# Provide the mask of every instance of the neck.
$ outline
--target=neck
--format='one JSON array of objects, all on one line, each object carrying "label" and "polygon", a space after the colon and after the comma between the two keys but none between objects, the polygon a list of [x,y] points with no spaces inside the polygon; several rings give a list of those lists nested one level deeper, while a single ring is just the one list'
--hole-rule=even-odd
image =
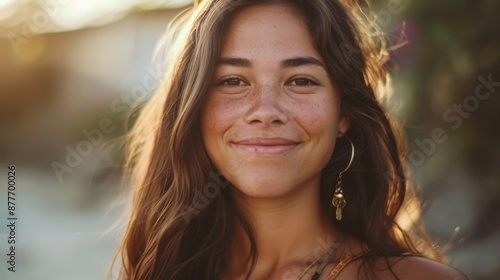
[{"label": "neck", "polygon": [[[252,227],[258,257],[254,272],[263,275],[271,275],[275,271],[295,265],[302,266],[319,258],[326,252],[335,241],[339,233],[321,212],[319,188],[319,181],[316,184],[302,188],[284,197],[276,198],[250,198],[234,190],[233,197],[238,207]],[[232,244],[229,251],[228,268],[234,275],[245,275],[249,270],[252,262],[246,257],[250,256],[251,247],[249,238],[240,223],[235,223],[236,227]]]}]

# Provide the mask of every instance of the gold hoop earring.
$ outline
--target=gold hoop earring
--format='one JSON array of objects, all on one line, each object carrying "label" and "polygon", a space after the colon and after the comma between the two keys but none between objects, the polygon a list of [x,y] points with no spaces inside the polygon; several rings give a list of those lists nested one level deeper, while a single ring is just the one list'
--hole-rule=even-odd
[{"label": "gold hoop earring", "polygon": [[337,177],[337,182],[332,200],[332,205],[337,208],[336,209],[336,218],[339,222],[342,218],[342,208],[344,208],[346,204],[346,200],[345,200],[343,195],[341,183],[342,183],[342,177],[343,173],[347,171],[350,167],[353,161],[354,157],[355,151],[353,143],[349,137],[345,136],[349,141],[351,145],[351,157],[348,164],[345,169],[340,172],[338,178]]}]

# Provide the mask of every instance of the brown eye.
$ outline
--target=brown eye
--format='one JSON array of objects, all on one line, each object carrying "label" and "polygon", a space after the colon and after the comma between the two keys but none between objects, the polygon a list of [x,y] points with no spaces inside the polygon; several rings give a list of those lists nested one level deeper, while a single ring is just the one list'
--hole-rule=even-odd
[{"label": "brown eye", "polygon": [[309,86],[318,85],[318,83],[313,80],[309,78],[303,77],[299,77],[294,79],[290,82],[291,85],[298,86]]},{"label": "brown eye", "polygon": [[234,77],[232,78],[228,78],[223,80],[220,84],[220,85],[227,86],[238,86],[246,84],[239,78],[234,78]]}]

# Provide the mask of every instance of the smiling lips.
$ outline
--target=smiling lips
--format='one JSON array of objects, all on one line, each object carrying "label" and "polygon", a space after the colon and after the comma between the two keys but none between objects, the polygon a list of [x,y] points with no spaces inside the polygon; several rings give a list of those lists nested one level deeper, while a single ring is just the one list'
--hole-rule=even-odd
[{"label": "smiling lips", "polygon": [[251,138],[234,142],[232,143],[240,149],[249,153],[256,155],[278,155],[283,154],[291,150],[297,146],[301,142],[293,141],[288,139],[280,138]]}]

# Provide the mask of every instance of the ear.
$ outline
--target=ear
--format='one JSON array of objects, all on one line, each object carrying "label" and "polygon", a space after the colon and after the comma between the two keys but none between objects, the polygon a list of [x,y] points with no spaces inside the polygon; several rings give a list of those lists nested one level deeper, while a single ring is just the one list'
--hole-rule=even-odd
[{"label": "ear", "polygon": [[348,117],[344,114],[342,114],[338,124],[338,129],[337,138],[339,138],[343,137],[350,127],[350,123]]}]

